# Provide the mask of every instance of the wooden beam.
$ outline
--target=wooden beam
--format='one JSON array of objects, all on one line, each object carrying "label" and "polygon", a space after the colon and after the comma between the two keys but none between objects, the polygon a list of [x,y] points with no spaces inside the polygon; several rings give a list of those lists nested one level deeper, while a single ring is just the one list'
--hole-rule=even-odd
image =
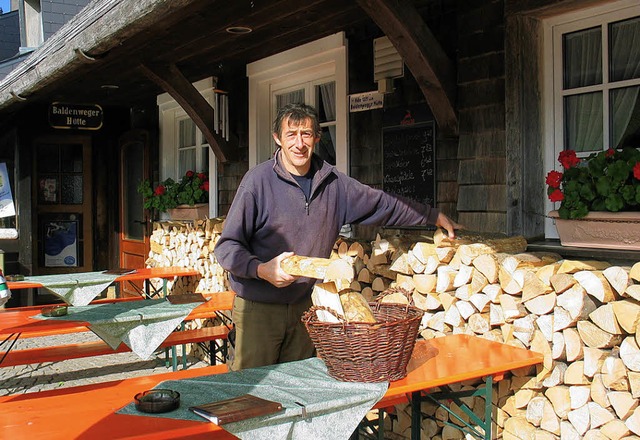
[{"label": "wooden beam", "polygon": [[224,138],[215,132],[213,124],[214,118],[214,109],[182,73],[175,64],[161,66],[140,64],[140,68],[147,77],[172,96],[185,111],[201,131],[218,160],[223,163],[233,160],[236,156],[236,152]]},{"label": "wooden beam", "polygon": [[458,121],[454,106],[455,98],[455,73],[452,64],[439,43],[435,38],[416,9],[412,2],[393,0],[356,0],[362,9],[372,18],[393,44],[416,79],[433,113],[442,134],[446,136],[457,137],[458,133]]}]

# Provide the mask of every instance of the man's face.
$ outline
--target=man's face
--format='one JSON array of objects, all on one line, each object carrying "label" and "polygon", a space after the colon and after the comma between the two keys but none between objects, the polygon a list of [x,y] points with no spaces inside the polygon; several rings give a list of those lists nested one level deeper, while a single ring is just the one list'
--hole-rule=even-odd
[{"label": "man's face", "polygon": [[282,149],[282,160],[285,167],[290,173],[297,175],[304,175],[310,170],[311,159],[315,146],[320,140],[314,132],[312,122],[309,118],[297,125],[293,122],[290,123],[289,119],[285,119],[282,123],[279,137],[275,132],[273,135],[275,141]]}]

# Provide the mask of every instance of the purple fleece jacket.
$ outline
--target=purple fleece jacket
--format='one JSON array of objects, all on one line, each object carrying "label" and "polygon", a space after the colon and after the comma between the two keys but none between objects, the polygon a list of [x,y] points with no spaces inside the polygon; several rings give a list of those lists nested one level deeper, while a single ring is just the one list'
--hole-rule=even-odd
[{"label": "purple fleece jacket", "polygon": [[308,203],[301,188],[279,161],[279,149],[272,159],[258,165],[247,172],[240,184],[227,216],[222,234],[217,243],[214,252],[219,264],[230,273],[231,288],[239,296],[249,300],[268,303],[295,304],[310,296],[316,280],[303,277],[285,288],[278,288],[257,277],[257,266],[284,252],[291,252],[303,256],[328,258],[344,224],[400,226],[435,224],[439,211],[435,208],[392,195],[370,187],[342,173],[314,154],[312,167],[317,170],[313,178],[310,199]]}]

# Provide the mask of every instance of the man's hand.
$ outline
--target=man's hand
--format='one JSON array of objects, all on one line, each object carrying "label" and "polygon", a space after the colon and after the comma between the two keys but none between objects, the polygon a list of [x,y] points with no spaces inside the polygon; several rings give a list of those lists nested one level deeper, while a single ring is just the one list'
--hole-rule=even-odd
[{"label": "man's hand", "polygon": [[455,229],[462,229],[461,225],[458,224],[449,218],[444,214],[440,211],[435,225],[444,228],[448,232],[448,236],[451,240],[455,238]]},{"label": "man's hand", "polygon": [[258,277],[266,281],[279,288],[286,287],[295,281],[299,277],[288,274],[281,269],[281,261],[293,255],[293,252],[285,252],[264,263],[258,264],[257,273]]}]

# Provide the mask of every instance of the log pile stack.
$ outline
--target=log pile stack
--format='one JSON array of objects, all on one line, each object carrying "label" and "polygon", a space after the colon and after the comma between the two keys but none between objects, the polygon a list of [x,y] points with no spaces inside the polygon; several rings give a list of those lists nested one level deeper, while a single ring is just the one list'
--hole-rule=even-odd
[{"label": "log pile stack", "polygon": [[213,250],[222,230],[223,219],[218,218],[189,222],[170,221],[154,223],[154,229],[151,236],[151,248],[146,263],[146,267],[166,267],[175,266],[195,269],[200,273],[200,277],[179,277],[174,281],[168,283],[169,292],[176,294],[190,292],[216,292],[229,290],[228,279],[224,271],[215,258]]},{"label": "log pile stack", "polygon": [[[389,286],[397,285],[414,290],[413,302],[426,312],[422,324],[421,337],[431,338],[453,333],[467,333],[544,353],[544,365],[522,370],[497,384],[493,410],[494,432],[505,439],[639,439],[640,432],[640,263],[628,267],[614,266],[602,261],[566,261],[556,254],[526,252],[526,242],[523,238],[463,233],[455,240],[450,240],[437,231],[433,239],[377,238],[371,245],[342,239],[337,242],[332,258],[350,259],[356,272],[352,288],[371,298]],[[437,407],[423,403],[423,431],[429,438],[444,439],[465,438],[445,423],[461,424],[457,419]],[[410,407],[396,407],[397,418],[393,432],[409,437]],[[466,402],[481,417],[484,410],[484,399],[475,396]],[[453,405],[454,412],[468,422],[469,417]],[[481,384],[465,383],[455,386],[463,389]]]}]

